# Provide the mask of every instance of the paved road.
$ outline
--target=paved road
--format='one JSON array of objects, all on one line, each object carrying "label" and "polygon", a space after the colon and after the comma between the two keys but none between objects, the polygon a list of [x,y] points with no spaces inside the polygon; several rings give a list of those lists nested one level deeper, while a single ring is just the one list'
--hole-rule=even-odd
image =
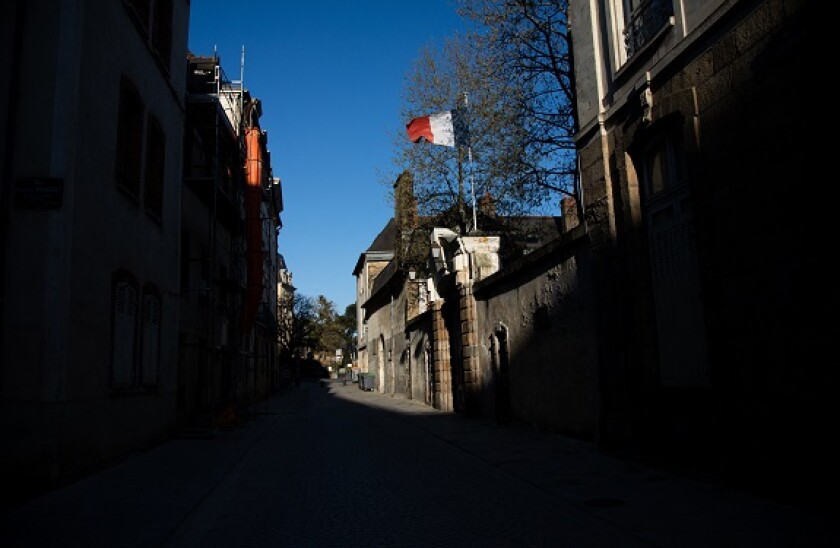
[{"label": "paved road", "polygon": [[101,547],[415,547],[606,547],[777,547],[840,546],[833,524],[800,511],[732,491],[637,467],[599,454],[582,442],[442,413],[418,403],[358,389],[356,385],[325,381],[284,392],[263,403],[243,426],[203,439],[177,439],[127,459],[118,465],[39,498],[0,517],[0,547],[72,546]]}]

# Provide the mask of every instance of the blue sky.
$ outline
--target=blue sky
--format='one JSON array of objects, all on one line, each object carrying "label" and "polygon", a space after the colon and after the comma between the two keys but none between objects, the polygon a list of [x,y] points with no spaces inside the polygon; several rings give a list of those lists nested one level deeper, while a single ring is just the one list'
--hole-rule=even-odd
[{"label": "blue sky", "polygon": [[406,0],[325,0],[309,2],[285,0],[228,1],[192,0],[188,48],[197,55],[212,55],[215,47],[228,78],[239,80],[241,48],[245,47],[244,86],[263,103],[262,127],[268,134],[273,173],[282,180],[285,210],[278,242],[299,293],[314,297],[322,294],[335,303],[339,314],[355,300],[355,280],[351,274],[360,253],[367,248],[391,216],[393,209],[383,182],[403,169],[393,164],[394,137],[405,132],[406,121],[400,117],[404,79],[422,47],[439,43],[464,28],[451,0],[410,1]]}]

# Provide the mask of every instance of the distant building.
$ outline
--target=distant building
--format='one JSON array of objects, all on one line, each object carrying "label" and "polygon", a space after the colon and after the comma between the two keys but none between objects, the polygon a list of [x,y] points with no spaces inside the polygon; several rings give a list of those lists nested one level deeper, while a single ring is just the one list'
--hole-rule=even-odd
[{"label": "distant building", "polygon": [[368,332],[364,305],[372,295],[374,281],[394,257],[394,248],[397,235],[396,225],[393,220],[390,220],[376,237],[368,248],[359,257],[352,273],[356,280],[356,302],[357,324],[357,360],[358,366],[362,372],[371,371],[369,363]]},{"label": "distant building", "polygon": [[284,256],[278,253],[277,290],[277,322],[278,328],[277,335],[279,371],[281,385],[292,380],[294,325],[294,301],[296,289],[293,284],[293,276],[286,263]]},{"label": "distant building", "polygon": [[357,281],[358,353],[361,370],[376,374],[376,390],[391,394],[401,394],[445,410],[468,410],[464,395],[471,380],[461,347],[462,303],[450,262],[455,254],[463,260],[474,257],[470,267],[477,276],[485,277],[498,270],[500,258],[511,261],[527,255],[559,236],[562,226],[560,217],[496,216],[489,198],[485,197],[477,217],[483,230],[478,234],[461,235],[437,223],[445,223],[448,216],[421,216],[417,214],[411,174],[404,173],[395,180],[395,213],[367,251],[361,254],[353,272]]}]

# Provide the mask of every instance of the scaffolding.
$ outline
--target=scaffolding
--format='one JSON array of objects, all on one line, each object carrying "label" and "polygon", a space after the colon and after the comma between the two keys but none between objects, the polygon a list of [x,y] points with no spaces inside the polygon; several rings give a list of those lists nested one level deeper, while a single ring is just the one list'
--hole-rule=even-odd
[{"label": "scaffolding", "polygon": [[[245,47],[240,54],[239,80],[228,79],[215,48],[212,57],[191,57],[187,116],[188,140],[185,184],[196,193],[206,209],[206,219],[190,233],[202,239],[202,283],[207,296],[200,308],[192,307],[194,317],[188,327],[196,333],[199,370],[201,377],[195,381],[203,413],[217,411],[214,406],[232,404],[240,415],[250,411],[259,397],[265,396],[277,357],[276,338],[276,311],[264,310],[266,284],[277,284],[277,279],[265,280],[266,271],[273,274],[272,254],[266,255],[266,231],[276,236],[265,224],[268,219],[275,219],[278,225],[282,205],[275,204],[275,196],[265,133],[260,128],[261,104],[244,88]],[[274,212],[267,219],[261,211],[267,207]]]}]

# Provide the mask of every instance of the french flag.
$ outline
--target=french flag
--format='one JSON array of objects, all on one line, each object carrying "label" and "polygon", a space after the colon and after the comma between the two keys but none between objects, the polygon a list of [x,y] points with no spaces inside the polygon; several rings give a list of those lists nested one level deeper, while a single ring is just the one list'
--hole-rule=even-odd
[{"label": "french flag", "polygon": [[406,126],[409,138],[412,142],[418,143],[424,140],[432,144],[452,147],[457,146],[469,146],[469,133],[465,109],[455,109],[455,110],[414,118]]}]

